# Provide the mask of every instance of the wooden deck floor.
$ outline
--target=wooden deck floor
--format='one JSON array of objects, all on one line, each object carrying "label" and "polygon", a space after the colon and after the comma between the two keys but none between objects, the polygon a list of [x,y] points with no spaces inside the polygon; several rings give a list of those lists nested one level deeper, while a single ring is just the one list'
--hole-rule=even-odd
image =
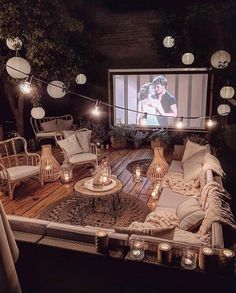
[{"label": "wooden deck floor", "polygon": [[[16,187],[14,194],[14,199],[11,201],[8,196],[1,196],[0,198],[7,214],[11,214],[28,217],[36,217],[46,207],[59,199],[67,196],[72,193],[74,183],[78,180],[89,176],[91,167],[87,165],[88,166],[77,167],[74,171],[74,181],[69,184],[63,184],[59,181],[51,183],[47,183],[42,188],[38,181],[33,180],[29,180]],[[123,191],[135,197],[138,197],[146,203],[150,200],[150,182],[145,176],[143,182],[139,183],[134,183],[133,180],[132,175],[126,168],[127,164],[136,160],[152,158],[153,156],[153,150],[149,148],[142,149],[129,149],[105,151],[101,156],[107,156],[110,165],[112,169],[112,174],[116,175],[123,183],[124,186]],[[63,158],[57,147],[53,151],[55,158],[61,163]]]}]

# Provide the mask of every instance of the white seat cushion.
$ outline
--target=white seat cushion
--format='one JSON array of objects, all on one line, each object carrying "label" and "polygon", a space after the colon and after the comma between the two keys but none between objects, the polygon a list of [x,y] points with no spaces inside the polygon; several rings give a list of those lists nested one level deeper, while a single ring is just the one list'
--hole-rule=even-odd
[{"label": "white seat cushion", "polygon": [[[25,177],[29,177],[40,173],[40,167],[38,166],[32,166],[22,165],[24,166],[19,166],[7,168],[7,170],[9,173],[11,180],[17,180]],[[1,178],[2,176],[2,171],[0,174]]]},{"label": "white seat cushion", "polygon": [[53,137],[55,134],[55,132],[40,132],[35,135],[38,137]]},{"label": "white seat cushion", "polygon": [[176,209],[178,205],[182,203],[184,201],[190,197],[173,191],[169,188],[163,188],[160,198],[158,202],[158,206],[161,207],[166,207]]},{"label": "white seat cushion", "polygon": [[95,161],[97,158],[96,154],[90,153],[82,153],[78,154],[71,156],[69,160],[71,161],[69,162],[73,164],[82,162],[87,161]]}]

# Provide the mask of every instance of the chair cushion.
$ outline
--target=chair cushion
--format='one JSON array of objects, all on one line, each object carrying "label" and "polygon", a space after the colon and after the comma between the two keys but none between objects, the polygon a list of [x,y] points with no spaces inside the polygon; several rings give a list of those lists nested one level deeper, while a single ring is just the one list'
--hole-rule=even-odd
[{"label": "chair cushion", "polygon": [[69,119],[71,120],[60,119],[57,119],[57,125],[58,131],[69,130],[70,130],[71,127],[73,123],[73,120]]},{"label": "chair cushion", "polygon": [[160,198],[158,202],[158,206],[161,207],[165,207],[172,208],[176,209],[177,208],[179,204],[186,200],[189,197],[180,193],[175,192],[173,191],[169,188],[163,188],[162,192],[161,193]]},{"label": "chair cushion", "polygon": [[41,123],[41,128],[42,126],[43,131],[47,132],[51,132],[59,130],[58,129],[57,124],[57,120],[55,119],[52,120],[44,122]]},{"label": "chair cushion", "polygon": [[97,158],[96,154],[88,153],[79,153],[81,154],[77,154],[70,157],[70,163],[74,164],[77,163],[88,161],[95,161]]},{"label": "chair cushion", "polygon": [[171,163],[170,168],[169,166],[168,172],[176,172],[181,173],[185,172],[183,170],[183,165],[181,161],[173,160]]},{"label": "chair cushion", "polygon": [[204,150],[200,150],[199,152],[195,153],[191,156],[189,157],[183,162],[184,178],[186,180],[196,179],[199,175],[202,169],[203,164],[206,151]]},{"label": "chair cushion", "polygon": [[37,135],[35,136],[40,137],[54,137],[55,136],[55,132],[39,132],[35,134]]},{"label": "chair cushion", "polygon": [[207,145],[203,146],[193,142],[192,143],[189,139],[186,144],[185,150],[183,155],[182,162],[184,162],[184,161],[195,153],[200,151],[201,150],[205,150],[205,151],[210,147]]},{"label": "chair cushion", "polygon": [[[21,165],[23,166],[18,166],[7,168],[8,173],[9,171],[9,175],[11,179],[12,180],[17,180],[25,177],[29,177],[40,173],[40,167],[38,166],[33,166]],[[0,177],[3,177],[3,175],[1,171],[0,173]]]},{"label": "chair cushion", "polygon": [[91,134],[91,130],[84,130],[80,131],[76,131],[75,134],[80,145],[82,149],[85,153],[90,151],[90,142]]},{"label": "chair cushion", "polygon": [[199,227],[201,224],[205,216],[205,214],[197,198],[189,198],[178,206],[176,211],[179,222],[179,225],[180,229],[188,231],[192,231]]},{"label": "chair cushion", "polygon": [[67,153],[69,157],[73,157],[72,156],[80,153],[83,152],[83,151],[78,142],[75,135],[72,135],[67,138],[66,139],[57,141],[59,146],[64,149]]}]

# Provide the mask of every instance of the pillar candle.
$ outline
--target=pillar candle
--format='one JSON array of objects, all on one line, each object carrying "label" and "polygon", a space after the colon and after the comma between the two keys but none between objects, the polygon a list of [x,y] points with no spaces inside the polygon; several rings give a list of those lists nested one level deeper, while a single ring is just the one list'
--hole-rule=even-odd
[{"label": "pillar candle", "polygon": [[97,252],[105,254],[108,253],[108,233],[104,231],[98,231],[97,233],[96,231],[95,242]]},{"label": "pillar candle", "polygon": [[171,245],[167,243],[160,243],[158,246],[157,257],[158,263],[167,264],[171,263],[172,257]]}]

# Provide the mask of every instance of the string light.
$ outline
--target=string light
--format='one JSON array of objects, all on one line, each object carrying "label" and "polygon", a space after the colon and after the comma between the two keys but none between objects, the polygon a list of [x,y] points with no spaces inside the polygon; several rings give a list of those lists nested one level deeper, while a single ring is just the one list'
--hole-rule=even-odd
[{"label": "string light", "polygon": [[181,117],[177,120],[176,124],[176,128],[181,129],[183,128],[183,117]]},{"label": "string light", "polygon": [[32,76],[29,81],[29,76],[27,76],[26,80],[19,85],[20,89],[23,94],[28,94],[31,92],[32,86],[31,88]]},{"label": "string light", "polygon": [[[136,110],[130,109],[100,101],[96,100],[92,98],[75,92],[70,90],[66,90],[68,94],[72,94],[79,97],[83,98],[92,102],[95,102],[95,106],[92,112],[95,116],[99,116],[100,114],[100,106],[101,104],[106,106],[110,108],[114,108],[136,113],[138,114],[142,114],[142,118],[140,120],[140,124],[145,127],[147,120],[147,115],[151,116],[160,117],[170,117],[168,116],[159,115],[144,113]],[[176,122],[176,127],[180,129],[183,128],[183,119],[192,119],[190,120],[198,119],[207,118],[210,116],[184,116],[180,117],[176,117],[176,119],[180,119]],[[35,81],[40,82],[47,85],[51,82],[48,82],[39,78],[31,76],[30,82],[26,79],[24,83],[23,82],[21,88],[23,88],[27,90],[29,87],[31,90],[31,84],[32,79],[37,80]],[[19,73],[23,74],[28,75],[28,74],[22,71],[7,64],[6,63],[6,67],[11,69]],[[64,87],[56,86],[56,87],[60,88],[64,91]],[[26,87],[26,82],[27,82],[30,83],[30,87],[28,83]],[[213,121],[214,125],[216,124],[216,121]],[[226,116],[229,113],[225,113]]]},{"label": "string light", "polygon": [[211,118],[209,118],[206,123],[206,124],[208,128],[212,128],[215,124],[215,120],[214,122]]},{"label": "string light", "polygon": [[95,116],[99,116],[100,114],[100,101],[97,100],[95,104],[93,111],[92,109],[92,114]]}]

